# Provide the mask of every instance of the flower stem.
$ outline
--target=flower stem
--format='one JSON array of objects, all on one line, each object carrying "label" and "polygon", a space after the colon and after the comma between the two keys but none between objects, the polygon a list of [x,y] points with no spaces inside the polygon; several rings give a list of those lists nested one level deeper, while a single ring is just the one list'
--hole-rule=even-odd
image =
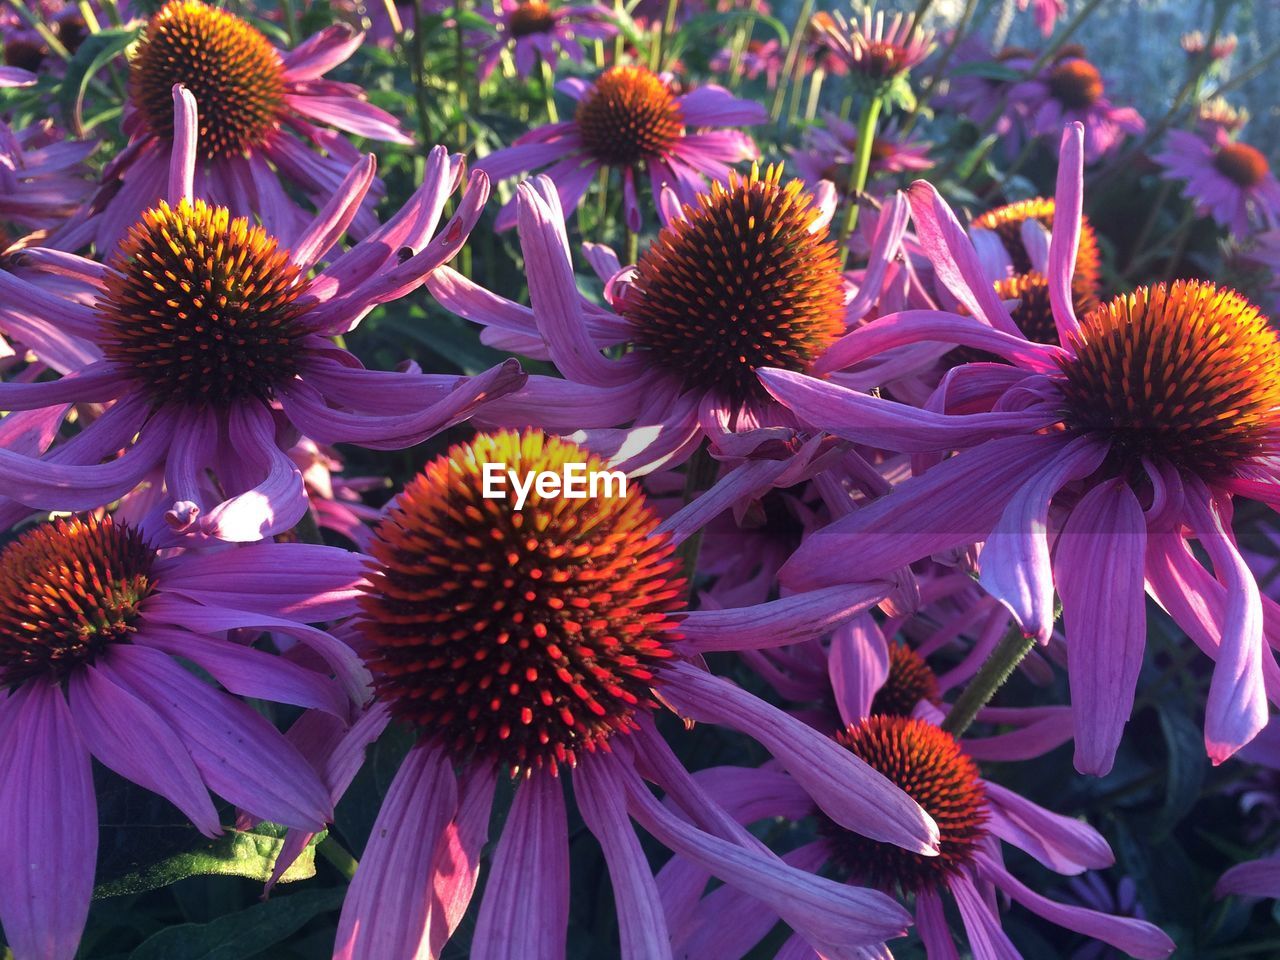
[{"label": "flower stem", "polygon": [[943,730],[959,738],[973,722],[978,712],[984,707],[1035,645],[1035,636],[1026,636],[1020,624],[1014,623],[957,699],[941,725]]},{"label": "flower stem", "polygon": [[539,55],[542,91],[548,120],[552,123],[558,123],[558,113],[554,100],[554,86],[552,68],[543,57]]},{"label": "flower stem", "polygon": [[[689,504],[700,494],[714,485],[718,464],[709,453],[707,447],[703,444],[691,457],[686,468],[683,504]],[[693,586],[702,537],[703,528],[699,527],[697,531],[684,540],[677,549],[677,556],[681,557],[683,573],[692,596]]]},{"label": "flower stem", "polygon": [[842,266],[848,255],[847,242],[857,225],[861,197],[866,185],[877,126],[882,104],[881,97],[877,95],[870,98],[865,104],[859,117],[855,159],[846,191],[846,208],[838,239],[841,255]]},{"label": "flower stem", "polygon": [[801,78],[795,75],[801,58],[800,54],[807,37],[809,21],[814,7],[814,0],[803,0],[793,28],[783,66],[770,111],[772,120],[777,123],[781,116],[787,89],[790,84],[800,82]]},{"label": "flower stem", "polygon": [[349,881],[354,878],[359,862],[330,833],[316,845],[316,852]]}]

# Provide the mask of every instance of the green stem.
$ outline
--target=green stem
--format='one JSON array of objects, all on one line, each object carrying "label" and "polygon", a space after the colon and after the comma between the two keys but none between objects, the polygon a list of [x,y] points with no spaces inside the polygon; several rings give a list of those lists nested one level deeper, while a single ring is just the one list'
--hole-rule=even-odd
[{"label": "green stem", "polygon": [[354,878],[359,862],[330,833],[316,847],[316,852],[342,874],[349,882]]},{"label": "green stem", "polygon": [[802,59],[800,55],[807,37],[809,21],[813,13],[814,0],[803,0],[792,31],[779,81],[771,107],[771,118],[776,123],[780,120],[788,86],[799,81],[799,77],[794,75],[797,71],[797,65]]},{"label": "green stem", "polygon": [[471,64],[465,50],[465,32],[463,26],[463,20],[467,5],[466,0],[458,0],[455,4],[454,24],[456,69],[455,73],[457,108],[459,116],[458,135],[458,150],[465,153],[467,148],[468,133],[467,112],[469,107],[468,96],[468,76]]},{"label": "green stem", "polygon": [[418,122],[418,142],[426,144],[434,143],[430,120],[430,111],[427,87],[425,81],[425,62],[426,54],[424,40],[422,4],[415,2],[412,6],[413,28],[410,45],[411,51],[411,73],[413,81],[416,111]]},{"label": "green stem", "polygon": [[298,42],[298,32],[297,13],[295,0],[282,0],[282,11],[285,23],[284,25],[289,41],[290,47],[296,46]]},{"label": "green stem", "polygon": [[875,95],[866,102],[859,117],[855,159],[846,191],[846,208],[838,239],[842,263],[848,258],[847,242],[856,227],[860,208],[860,200],[867,182],[874,140],[882,105],[881,96]]},{"label": "green stem", "polygon": [[813,72],[810,82],[809,96],[805,112],[805,119],[810,122],[814,121],[820,101],[821,90],[825,80],[825,71],[817,67]]},{"label": "green stem", "polygon": [[558,123],[558,112],[554,100],[554,80],[551,66],[539,54],[539,60],[542,89],[546,111],[549,122]]},{"label": "green stem", "polygon": [[[687,504],[691,502],[700,494],[714,485],[718,468],[718,464],[710,455],[705,445],[699,447],[688,463],[686,470],[683,503]],[[700,528],[681,543],[677,550],[677,555],[682,561],[683,574],[692,593],[703,530]]]},{"label": "green stem", "polygon": [[628,227],[626,229],[626,258],[624,265],[628,266],[633,265],[638,261],[639,255],[639,234]]},{"label": "green stem", "polygon": [[681,0],[667,0],[666,10],[660,30],[653,40],[650,52],[650,69],[657,73],[660,68],[663,50],[667,40],[674,34],[676,16]]},{"label": "green stem", "polygon": [[1025,635],[1020,625],[1015,622],[962,692],[941,724],[943,730],[959,738],[973,722],[977,714],[990,700],[1035,645],[1036,637]]},{"label": "green stem", "polygon": [[[943,51],[921,90],[903,128],[902,134],[904,138],[914,127],[920,115],[921,108],[927,104],[935,88],[943,77],[953,55],[959,44],[967,34],[967,30],[977,8],[977,0],[966,0],[962,15],[953,32],[951,40]],[[918,15],[914,22],[918,29],[921,22]],[[920,5],[927,11],[928,5],[927,0]]]}]

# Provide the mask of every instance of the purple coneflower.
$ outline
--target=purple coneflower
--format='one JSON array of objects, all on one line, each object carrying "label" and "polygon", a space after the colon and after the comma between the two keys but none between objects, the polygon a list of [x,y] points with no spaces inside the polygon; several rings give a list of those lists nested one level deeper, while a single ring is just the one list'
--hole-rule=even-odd
[{"label": "purple coneflower", "polygon": [[[156,551],[143,531],[108,517],[73,517],[30,527],[0,552],[0,692],[0,790],[0,917],[8,943],[20,958],[72,960],[92,899],[98,832],[91,759],[169,800],[207,837],[223,832],[210,791],[256,817],[313,832],[332,819],[331,798],[305,759],[262,715],[230,694],[315,708],[346,719],[350,692],[362,689],[362,667],[348,647],[310,624],[352,614],[363,569],[360,556],[324,546],[266,543],[212,553]],[[320,653],[343,682],[227,638],[225,632],[242,628],[293,635]],[[220,690],[182,665],[178,658],[196,663],[224,689]]]},{"label": "purple coneflower", "polygon": [[[496,346],[554,362],[565,380],[534,376],[525,390],[490,410],[484,422],[507,426],[535,425],[551,431],[581,431],[586,445],[631,473],[680,464],[709,435],[714,441],[737,429],[794,419],[759,387],[754,371],[764,365],[803,370],[866,309],[873,297],[849,291],[827,228],[834,205],[833,191],[824,191],[821,203],[806,194],[799,179],[783,184],[780,166],[714,186],[665,226],[634,268],[620,273],[616,257],[595,246],[589,253],[607,277],[608,310],[587,302],[576,289],[562,213],[552,183],[540,177],[519,186],[520,237],[526,261],[532,309],[504,301],[448,269],[428,279],[428,288],[449,310],[486,326],[482,339]],[[873,256],[864,289],[874,294],[893,251],[882,241]],[[631,348],[615,359],[600,352],[624,344]],[[905,204],[894,201],[892,208],[905,223]],[[768,232],[751,226],[770,223]]]},{"label": "purple coneflower", "polygon": [[1058,137],[1065,123],[1080,122],[1085,130],[1084,157],[1090,164],[1115,148],[1127,134],[1142,132],[1146,128],[1143,119],[1133,107],[1115,107],[1105,95],[1105,84],[1097,68],[1086,59],[1073,53],[1046,65],[1039,77],[1015,85],[1011,92],[1011,104],[1023,115],[1030,137]]},{"label": "purple coneflower", "polygon": [[1183,192],[1202,215],[1210,215],[1222,226],[1238,237],[1246,237],[1259,225],[1270,227],[1280,226],[1280,186],[1264,154],[1252,146],[1232,139],[1223,128],[1213,130],[1210,142],[1190,131],[1174,130],[1167,135],[1164,151],[1152,158],[1164,168],[1166,177],[1186,181]]},{"label": "purple coneflower", "polygon": [[[767,88],[772,89],[776,86],[785,61],[784,51],[779,40],[775,38],[765,41],[754,39],[749,41],[741,51],[739,58],[739,68],[743,76],[751,81],[765,75]],[[711,69],[724,73],[729,72],[734,60],[734,50],[727,47],[717,52],[710,62]]]},{"label": "purple coneflower", "polygon": [[[933,703],[939,681],[920,657],[899,643],[888,647],[868,615],[836,632],[828,656],[818,652],[841,718],[833,740],[900,786],[937,820],[941,839],[941,855],[929,858],[848,832],[816,808],[805,789],[772,763],[758,769],[716,767],[694,775],[709,794],[745,824],[771,817],[816,820],[817,838],[783,855],[786,862],[814,871],[828,869],[841,878],[913,900],[917,930],[930,960],[952,960],[957,954],[945,916],[944,893],[955,902],[975,958],[1019,957],[1002,928],[994,900],[981,892],[993,887],[1032,913],[1059,926],[1119,947],[1135,957],[1159,960],[1173,951],[1174,943],[1156,927],[1144,921],[1050,900],[1022,884],[1004,864],[1000,841],[1013,845],[1059,874],[1072,875],[1110,866],[1115,860],[1104,838],[1085,823],[1051,812],[981,776],[975,757],[1007,761],[1034,756],[1023,739],[1003,737],[958,740],[935,724],[942,717]],[[776,915],[729,886],[709,893],[676,936],[676,955],[736,958],[745,955],[775,926]],[[678,859],[658,877],[670,899],[676,889],[686,894],[702,876]],[[811,956],[798,944],[795,939],[783,949],[786,956]]]},{"label": "purple coneflower", "polygon": [[812,26],[823,42],[852,75],[876,86],[886,85],[908,72],[924,60],[932,48],[932,34],[918,28],[914,16],[896,13],[886,26],[885,11],[875,11],[867,5],[860,20],[848,21],[838,12],[812,20]]},{"label": "purple coneflower", "polygon": [[[625,216],[629,230],[638,231],[642,223],[635,178],[642,172],[648,173],[656,206],[664,186],[670,186],[684,202],[690,202],[705,187],[707,178],[722,182],[730,173],[730,164],[759,156],[752,139],[740,131],[701,129],[763,123],[769,116],[760,104],[736,98],[720,86],[706,85],[679,96],[673,92],[667,80],[640,66],[617,66],[605,71],[592,83],[576,78],[559,82],[556,87],[578,102],[572,120],[547,125],[524,134],[511,145],[480,160],[476,165],[494,180],[545,168],[544,173],[555,184],[564,212],[574,212],[600,168],[620,170],[623,179]],[[517,222],[514,199],[499,215],[498,226],[504,230]]]},{"label": "purple coneflower", "polygon": [[520,77],[527,78],[533,73],[539,60],[553,67],[561,53],[575,63],[582,63],[586,56],[579,40],[603,40],[615,35],[617,30],[609,10],[597,5],[554,6],[542,0],[502,0],[498,13],[481,9],[480,14],[494,26],[497,36],[480,50],[481,61],[478,75],[482,81],[489,77],[508,48],[513,48],[516,71]]},{"label": "purple coneflower", "polygon": [[[802,588],[878,578],[924,557],[982,540],[981,583],[1013,611],[1027,634],[1047,642],[1054,626],[1054,586],[1062,601],[1076,729],[1076,768],[1096,775],[1107,772],[1131,709],[1145,642],[1145,587],[1202,649],[1217,661],[1206,706],[1205,743],[1211,760],[1221,762],[1250,740],[1266,722],[1268,689],[1276,697],[1280,675],[1266,642],[1275,642],[1276,606],[1263,598],[1229,531],[1233,495],[1280,504],[1280,474],[1276,466],[1280,388],[1280,344],[1263,314],[1234,292],[1197,280],[1139,288],[1077,320],[1070,298],[1080,220],[1083,130],[1075,123],[1064,135],[1049,259],[1049,295],[1061,347],[1028,342],[996,295],[951,210],[927,183],[912,187],[912,214],[939,276],[965,307],[967,315],[917,310],[884,317],[850,333],[823,360],[842,365],[905,343],[942,340],[1004,357],[1008,364],[969,364],[951,372],[925,410],[847,390],[792,371],[761,371],[767,389],[809,423],[851,440],[895,451],[934,455],[961,451],[809,539],[782,570],[783,583]],[[947,416],[947,398],[984,398],[986,412]],[[1212,566],[1211,573],[1189,546],[1195,538]]]},{"label": "purple coneflower", "polygon": [[17,504],[44,509],[91,509],[122,496],[162,466],[171,524],[230,540],[256,539],[286,530],[302,517],[307,504],[300,472],[284,451],[294,443],[288,425],[319,443],[352,442],[381,449],[408,447],[465,418],[483,401],[521,386],[525,377],[514,360],[474,377],[368,371],[332,338],[350,331],[373,306],[403,296],[459,250],[489,194],[484,174],[471,176],[454,217],[439,236],[429,239],[462,173],[463,159],[436,147],[428,157],[423,185],[395,217],[308,277],[320,259],[333,251],[373,182],[373,156],[356,166],[290,251],[263,229],[193,196],[197,114],[191,94],[174,88],[175,140],[167,199],[145,213],[107,266],[56,251],[26,250],[18,256],[96,288],[98,301],[91,307],[0,270],[6,295],[34,315],[100,349],[102,358],[54,382],[0,384],[0,407],[58,423],[70,403],[114,403],[78,435],[38,459],[19,451],[16,442],[0,450],[0,481],[10,523]]},{"label": "purple coneflower", "polygon": [[[131,139],[127,148],[104,170],[105,187],[96,216],[62,240],[66,250],[93,239],[100,253],[107,256],[144,211],[160,200],[175,134],[171,91],[176,83],[188,88],[201,106],[197,193],[237,216],[258,217],[265,231],[292,246],[308,226],[309,216],[288,193],[296,188],[320,208],[331,198],[361,154],[336,130],[404,145],[412,142],[392,116],[368,103],[357,86],[324,79],[323,74],[350,58],[364,39],[345,25],[331,26],[284,54],[254,27],[233,14],[196,0],[171,0],[150,17],[130,61],[124,129]],[[354,230],[367,233],[376,226],[370,203],[353,219]],[[377,180],[368,191],[371,202],[384,192]]]},{"label": "purple coneflower", "polygon": [[[530,476],[581,463],[589,475],[605,470],[601,460],[571,443],[536,433],[502,432],[453,447],[408,484],[386,513],[369,548],[375,562],[356,624],[379,699],[418,738],[389,790],[343,907],[336,958],[436,956],[465,913],[475,888],[497,779],[507,773],[516,780],[515,798],[494,852],[470,950],[475,958],[563,956],[568,915],[569,857],[564,778],[569,768],[581,815],[603,849],[618,903],[622,957],[666,957],[670,947],[664,905],[629,819],[712,874],[777,906],[784,919],[814,944],[873,945],[904,930],[905,912],[882,894],[833,884],[780,862],[700,791],[653,726],[652,713],[663,704],[695,720],[726,725],[758,739],[842,827],[927,855],[932,852],[933,825],[905,795],[829,739],[739,688],[688,663],[684,657],[724,647],[724,637],[746,646],[797,632],[803,640],[822,633],[831,593],[816,603],[775,602],[738,610],[685,613],[675,549],[639,489],[603,491],[577,500],[531,493],[518,511],[510,499],[482,496],[489,464]],[[840,601],[852,616],[873,602],[878,589],[861,587],[846,592]],[[657,802],[644,779],[662,786],[672,807]]]}]

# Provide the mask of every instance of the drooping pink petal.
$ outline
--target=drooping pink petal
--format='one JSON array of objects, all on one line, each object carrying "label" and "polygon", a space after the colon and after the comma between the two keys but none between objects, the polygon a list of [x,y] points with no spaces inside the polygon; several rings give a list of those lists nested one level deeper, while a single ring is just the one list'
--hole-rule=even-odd
[{"label": "drooping pink petal", "polygon": [[1093,488],[1075,507],[1059,539],[1054,564],[1069,649],[1068,671],[1075,728],[1075,766],[1080,772],[1100,776],[1108,773],[1132,708],[1146,640],[1145,591],[1146,523],[1142,508],[1127,484],[1116,481]]},{"label": "drooping pink petal", "polygon": [[136,645],[116,644],[108,656],[100,658],[97,665],[109,679],[145,702],[172,727],[184,744],[209,788],[253,816],[317,833],[333,817],[332,801],[316,773],[292,744],[258,712],[204,682],[159,651]]},{"label": "drooping pink petal", "polygon": [[916,893],[916,924],[917,932],[925,948],[928,960],[960,960],[955,944],[947,923],[943,904],[937,892],[926,887]]},{"label": "drooping pink petal", "polygon": [[4,721],[0,726],[0,855],[0,921],[15,956],[37,960],[73,960],[89,911],[98,843],[97,811],[89,753],[59,687],[37,679],[26,683],[3,703]]},{"label": "drooping pink petal", "polygon": [[1035,636],[1041,644],[1047,643],[1054,626],[1054,587],[1048,539],[1048,514],[1054,496],[1067,482],[1089,475],[1101,464],[1107,453],[1107,446],[1086,437],[1071,442],[1027,480],[1012,497],[986,540],[980,559],[980,583],[990,594],[1008,606],[1028,636]]},{"label": "drooping pink petal", "polygon": [[1238,864],[1227,870],[1219,879],[1214,889],[1215,895],[1221,897],[1231,894],[1250,897],[1280,898],[1280,857],[1271,857]]},{"label": "drooping pink petal", "polygon": [[462,774],[456,816],[446,827],[436,847],[433,866],[433,901],[430,919],[430,947],[433,955],[439,955],[443,947],[461,922],[471,902],[480,872],[483,849],[489,838],[489,823],[496,783],[496,771],[491,765],[475,764]]},{"label": "drooping pink petal", "polygon": [[994,914],[993,909],[978,891],[969,875],[962,873],[948,881],[948,887],[956,902],[963,922],[969,945],[975,957],[981,957],[985,960],[1024,960],[1002,929],[998,916]]},{"label": "drooping pink petal", "polygon": [[1046,866],[1063,875],[1077,874],[1089,869],[1103,869],[1113,865],[1115,858],[1104,838],[1094,829],[1082,821],[1052,813],[1012,791],[987,781],[984,786],[992,812],[988,827],[995,835],[1030,854]]},{"label": "drooping pink petal", "polygon": [[680,620],[680,631],[686,644],[693,650],[700,653],[722,650],[756,649],[789,645],[820,637],[884,599],[890,590],[884,583],[838,585],[740,608],[698,610],[687,613]]},{"label": "drooping pink petal", "polygon": [[471,960],[524,960],[529,957],[561,957],[565,954],[569,904],[569,869],[568,828],[562,783],[544,769],[520,782],[493,858],[472,941]]},{"label": "drooping pink petal", "polygon": [[589,753],[574,773],[574,792],[583,820],[599,843],[608,868],[617,909],[621,960],[661,960],[672,956],[670,939],[660,897],[648,862],[632,827],[626,810],[626,797],[613,790],[613,784],[597,775],[597,765],[618,761]]},{"label": "drooping pink petal", "polygon": [[1187,503],[1190,524],[1213,565],[1215,574],[1226,589],[1226,600],[1221,627],[1221,641],[1212,676],[1205,711],[1205,739],[1208,755],[1215,765],[1227,759],[1266,726],[1268,717],[1267,699],[1263,681],[1263,657],[1272,657],[1263,637],[1263,611],[1259,588],[1253,573],[1240,554],[1216,506],[1202,487],[1199,491],[1188,490]]},{"label": "drooping pink petal", "polygon": [[747,734],[765,746],[836,823],[865,836],[929,855],[937,850],[937,825],[909,796],[833,740],[731,683],[688,664],[676,663],[664,670],[659,692],[680,714],[699,721],[720,724]]},{"label": "drooping pink petal", "polygon": [[1083,171],[1084,149],[1082,124],[1075,121],[1064,128],[1061,139],[1054,208],[1054,218],[1049,253],[1048,290],[1059,342],[1065,345],[1072,343],[1079,334],[1079,324],[1074,312],[1072,290],[1081,225],[1083,190]]},{"label": "drooping pink petal", "polygon": [[166,798],[182,811],[203,834],[214,837],[222,832],[218,814],[189,752],[171,726],[143,701],[113,681],[99,669],[91,665],[71,675],[68,692],[71,711],[82,737],[91,753],[102,763],[122,776]]},{"label": "drooping pink petal", "polygon": [[338,924],[334,960],[365,960],[372,957],[411,958],[427,956],[431,907],[434,853],[442,833],[456,812],[457,794],[456,782],[448,756],[440,749],[420,744],[409,752],[396,775],[381,806],[359,866],[347,892]]},{"label": "drooping pink petal", "polygon": [[[1026,475],[1060,453],[1066,442],[1059,437],[1037,435],[993,440],[949,459],[898,486],[890,493],[809,536],[780,570],[782,584],[794,590],[812,589],[837,583],[866,581],[889,577],[895,570],[926,557],[985,539]],[[840,564],[831,564],[833,555],[841,558]]]},{"label": "drooping pink petal", "polygon": [[839,884],[787,866],[779,858],[758,849],[749,849],[704,832],[664,809],[634,772],[622,764],[598,764],[602,779],[611,778],[613,789],[626,795],[629,813],[658,840],[677,853],[702,865],[708,871],[771,905],[790,926],[823,943],[873,944],[902,934],[911,919],[895,901],[880,892]]},{"label": "drooping pink petal", "polygon": [[829,672],[836,705],[842,721],[847,725],[859,723],[869,715],[875,695],[888,677],[889,669],[889,651],[883,633],[868,612],[837,628],[832,637],[829,656]]},{"label": "drooping pink petal", "polygon": [[1143,920],[1127,917],[1118,917],[1083,907],[1057,903],[1033,891],[1011,875],[1001,866],[979,853],[984,865],[983,876],[1024,907],[1051,923],[1112,945],[1141,960],[1162,960],[1175,950],[1175,943],[1156,926]]}]

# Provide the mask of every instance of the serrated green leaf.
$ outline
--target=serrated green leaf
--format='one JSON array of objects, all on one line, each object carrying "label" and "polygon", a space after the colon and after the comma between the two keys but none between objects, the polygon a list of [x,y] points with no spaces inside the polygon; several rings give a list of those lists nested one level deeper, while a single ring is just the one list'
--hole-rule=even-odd
[{"label": "serrated green leaf", "polygon": [[83,106],[85,94],[94,76],[113,59],[123,53],[137,37],[141,27],[120,27],[101,31],[86,37],[67,66],[66,73],[58,93],[59,105],[67,126],[76,137],[85,136],[86,129],[83,124]]},{"label": "serrated green leaf", "polygon": [[1208,766],[1201,728],[1183,711],[1166,702],[1157,705],[1157,711],[1168,754],[1164,804],[1153,828],[1156,838],[1167,835],[1192,809],[1200,796]]},{"label": "serrated green leaf", "polygon": [[[200,847],[179,853],[114,880],[98,885],[94,892],[95,899],[136,893],[164,887],[188,877],[203,875],[237,876],[263,881],[269,878],[276,858],[283,844],[285,829],[276,825],[263,823],[251,831],[228,830],[223,836],[207,842]],[[282,876],[281,883],[309,878],[315,875],[314,840]]]},{"label": "serrated green leaf", "polygon": [[332,888],[323,890],[309,890],[274,898],[203,924],[185,924],[165,929],[149,938],[130,954],[130,960],[246,960],[283,941],[317,916],[341,907],[345,890]]}]

